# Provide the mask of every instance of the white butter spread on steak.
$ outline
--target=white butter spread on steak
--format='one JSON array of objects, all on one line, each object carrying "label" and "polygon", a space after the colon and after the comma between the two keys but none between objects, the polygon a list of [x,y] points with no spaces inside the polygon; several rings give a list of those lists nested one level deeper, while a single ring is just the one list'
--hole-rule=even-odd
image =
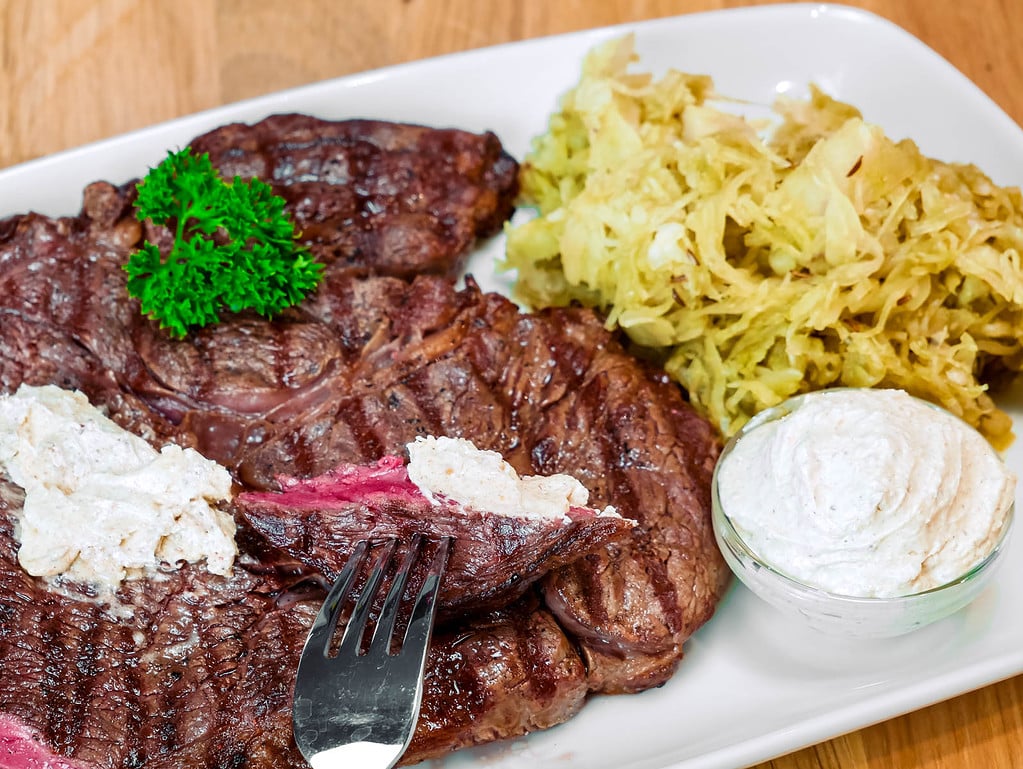
[{"label": "white butter spread on steak", "polygon": [[[120,424],[158,446],[170,439],[222,463],[249,490],[271,489],[275,476],[312,478],[344,463],[371,464],[422,435],[465,437],[504,456],[520,474],[570,474],[583,483],[597,509],[609,505],[639,524],[626,537],[551,573],[510,606],[439,627],[429,658],[424,703],[406,764],[470,745],[549,727],[574,715],[590,692],[629,692],[660,685],[676,670],[688,636],[712,615],[728,574],[712,537],[709,486],[719,438],[663,373],[629,356],[590,310],[566,308],[525,315],[504,297],[452,285],[474,238],[492,234],[512,208],[517,168],[492,137],[358,121],[342,125],[286,115],[250,127],[229,126],[195,140],[228,174],[263,174],[284,196],[328,272],[316,294],[272,322],[243,314],[175,341],[160,332],[126,296],[123,264],[147,230],[132,217],[132,186],[90,185],[80,215],[56,220],[30,213],[0,221],[0,390],[11,392],[24,382],[79,389]],[[52,593],[18,568],[10,528],[10,505],[20,504],[8,486],[0,526],[0,710],[40,735],[52,751],[88,767],[302,767],[290,733],[291,683],[304,636],[323,593],[308,586],[309,571],[244,524],[239,529],[241,556],[231,576],[217,577],[188,566],[162,579],[124,583],[124,600],[138,605],[132,623],[111,623],[90,604]]]},{"label": "white butter spread on steak", "polygon": [[29,574],[46,578],[52,585],[67,580],[91,586],[100,598],[111,600],[120,582],[155,570],[160,564],[203,563],[212,574],[230,575],[237,552],[234,519],[218,504],[230,497],[232,482],[227,470],[193,451],[168,443],[158,451],[144,440],[113,423],[91,405],[82,393],[54,387],[21,385],[15,393],[0,395],[0,473],[5,473],[27,493],[16,527],[19,563]]},{"label": "white butter spread on steak", "polygon": [[[410,479],[430,501],[437,503],[446,501],[468,508],[517,517],[568,518],[571,509],[587,507],[589,493],[577,479],[565,474],[521,476],[496,452],[479,450],[469,439],[440,436],[421,436],[406,446],[409,456],[407,469]],[[618,515],[611,506],[595,514]]]}]

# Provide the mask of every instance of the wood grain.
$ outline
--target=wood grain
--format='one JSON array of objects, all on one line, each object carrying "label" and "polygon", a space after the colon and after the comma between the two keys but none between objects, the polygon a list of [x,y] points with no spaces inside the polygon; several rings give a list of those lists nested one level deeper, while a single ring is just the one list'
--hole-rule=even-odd
[{"label": "wood grain", "polygon": [[[737,0],[290,0],[0,0],[0,168],[199,110],[288,87],[409,60],[520,39],[642,19],[767,3]],[[953,769],[1023,766],[1023,680],[1022,676],[765,763],[759,769]],[[1018,123],[1023,123],[1023,0],[847,0],[849,4],[883,15],[922,39],[975,82]]]}]

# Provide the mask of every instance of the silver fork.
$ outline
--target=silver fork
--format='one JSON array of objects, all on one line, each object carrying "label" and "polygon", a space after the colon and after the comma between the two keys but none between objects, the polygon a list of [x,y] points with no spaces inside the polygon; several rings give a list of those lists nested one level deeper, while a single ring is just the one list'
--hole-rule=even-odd
[{"label": "silver fork", "polygon": [[437,606],[437,597],[446,562],[450,538],[443,538],[414,604],[406,635],[392,654],[392,643],[398,611],[412,566],[418,557],[424,538],[417,534],[387,593],[367,650],[363,641],[372,606],[394,552],[396,539],[384,544],[348,621],[335,657],[329,654],[341,612],[371,548],[367,541],[359,542],[329,593],[314,622],[300,658],[293,701],[293,725],[296,744],[313,769],[340,769],[347,766],[363,769],[389,769],[397,763],[412,738],[423,692],[423,673]]}]

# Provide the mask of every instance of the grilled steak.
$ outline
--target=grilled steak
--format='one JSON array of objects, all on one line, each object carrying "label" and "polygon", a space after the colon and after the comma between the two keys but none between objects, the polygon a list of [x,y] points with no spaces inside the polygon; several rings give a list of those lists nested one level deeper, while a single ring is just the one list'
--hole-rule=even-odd
[{"label": "grilled steak", "polygon": [[[464,508],[460,505],[427,499],[409,477],[403,458],[387,455],[373,465],[341,465],[325,475],[309,479],[280,478],[282,492],[243,492],[233,502],[234,511],[254,530],[259,532],[276,548],[334,582],[359,540],[393,537],[408,545],[417,532],[431,538],[453,537],[438,603],[447,617],[506,606],[545,574],[624,537],[633,524],[617,515],[600,515],[590,508],[572,507],[564,518],[512,516]],[[428,561],[423,558],[420,573],[428,569]]]},{"label": "grilled steak", "polygon": [[[408,762],[558,723],[577,711],[588,691],[629,692],[663,683],[680,662],[683,641],[712,614],[727,577],[709,522],[709,482],[719,443],[711,427],[690,410],[676,386],[626,353],[591,311],[569,308],[524,315],[506,299],[427,274],[406,281],[409,271],[453,273],[467,248],[460,237],[426,237],[427,248],[371,254],[367,243],[391,242],[376,233],[351,253],[340,247],[316,295],[272,322],[248,315],[232,316],[183,340],[170,340],[125,297],[123,263],[145,231],[131,215],[131,187],[90,186],[80,216],[54,220],[29,213],[0,223],[0,390],[11,391],[23,382],[79,388],[121,424],[157,444],[173,439],[225,464],[248,489],[270,489],[276,476],[314,477],[344,463],[371,464],[422,434],[460,436],[500,453],[522,474],[569,473],[584,483],[596,508],[610,505],[640,525],[622,540],[552,573],[507,610],[463,620],[440,632],[430,658],[426,698]],[[137,583],[131,588],[142,625],[103,619],[93,606],[45,590],[19,571],[10,541],[0,554],[0,660],[11,673],[0,690],[0,710],[42,735],[54,751],[94,766],[230,766],[301,766],[288,735],[289,683],[300,640],[322,592],[296,594],[278,573],[283,558],[292,581],[309,575],[247,526],[240,542],[249,559],[222,583],[196,569],[183,570],[165,584]],[[197,140],[228,173],[266,173],[294,209],[332,211],[335,177],[361,190],[344,129],[282,117],[254,129],[231,126]],[[430,145],[419,129],[378,129],[363,123],[356,133],[391,137],[359,151],[398,180],[401,147]],[[489,222],[508,206],[513,184],[502,187],[487,216],[478,212],[506,155],[475,176],[478,193],[463,195],[464,221]],[[159,628],[178,619],[175,610],[200,627],[183,671],[162,660],[184,650]],[[329,235],[338,222],[323,214],[324,230],[310,226],[319,214],[306,219],[310,243],[324,255],[345,237]],[[387,227],[392,212],[419,203],[396,192],[392,208],[367,206],[366,228]],[[226,676],[212,675],[208,656],[235,649]],[[344,160],[330,161],[330,141],[317,142],[309,126],[335,139]],[[462,233],[442,206],[430,216]],[[399,218],[401,228],[427,219]],[[58,629],[28,636],[27,627]],[[254,633],[259,653],[245,651]]]}]

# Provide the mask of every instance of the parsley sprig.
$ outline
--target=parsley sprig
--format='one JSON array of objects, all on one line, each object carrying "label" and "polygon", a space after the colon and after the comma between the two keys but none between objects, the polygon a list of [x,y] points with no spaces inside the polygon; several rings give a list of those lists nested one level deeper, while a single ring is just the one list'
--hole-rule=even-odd
[{"label": "parsley sprig", "polygon": [[170,227],[175,237],[170,253],[164,256],[157,245],[148,241],[126,263],[128,293],[140,300],[143,313],[156,320],[175,337],[184,337],[189,328],[215,323],[224,309],[234,312],[249,308],[268,318],[301,301],[318,283],[324,270],[296,240],[294,224],[284,211],[284,200],[273,193],[271,187],[258,179],[225,181],[213,167],[207,154],[197,155],[188,148],[170,154],[137,185],[138,195],[135,205],[138,218]]}]

